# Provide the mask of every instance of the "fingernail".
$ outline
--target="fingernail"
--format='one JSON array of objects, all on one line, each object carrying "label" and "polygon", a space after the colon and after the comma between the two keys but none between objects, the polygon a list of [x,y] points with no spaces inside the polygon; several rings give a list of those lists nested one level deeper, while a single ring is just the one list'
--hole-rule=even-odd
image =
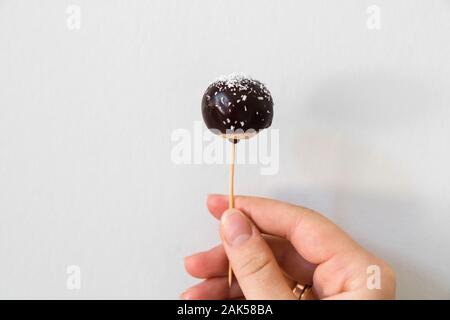
[{"label": "fingernail", "polygon": [[252,233],[252,229],[250,223],[246,217],[239,211],[235,209],[229,209],[223,214],[221,220],[223,231],[224,237],[226,241],[230,246],[235,247],[241,244],[250,238]]},{"label": "fingernail", "polygon": [[226,198],[227,200],[227,196],[222,194],[208,194],[207,196],[207,200],[214,198]]}]

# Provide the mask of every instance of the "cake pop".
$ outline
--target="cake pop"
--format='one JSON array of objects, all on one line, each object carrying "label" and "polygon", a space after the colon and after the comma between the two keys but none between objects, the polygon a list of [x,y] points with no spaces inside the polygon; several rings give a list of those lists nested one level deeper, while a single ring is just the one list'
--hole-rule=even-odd
[{"label": "cake pop", "polygon": [[[229,187],[229,208],[234,208],[234,177],[235,145],[241,139],[247,139],[253,136],[263,129],[267,128],[271,125],[273,117],[273,102],[271,94],[265,85],[259,81],[240,74],[232,74],[219,78],[209,85],[203,96],[202,103],[202,116],[207,127],[215,133],[227,139],[231,142],[231,153]],[[229,265],[228,280],[229,287],[231,286],[233,274]]]}]

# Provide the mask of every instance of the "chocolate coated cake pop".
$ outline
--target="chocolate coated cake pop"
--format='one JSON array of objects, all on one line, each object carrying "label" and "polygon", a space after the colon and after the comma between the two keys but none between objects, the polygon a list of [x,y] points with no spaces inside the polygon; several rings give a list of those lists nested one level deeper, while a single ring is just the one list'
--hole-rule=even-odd
[{"label": "chocolate coated cake pop", "polygon": [[273,116],[273,101],[270,92],[263,83],[246,76],[233,74],[228,76],[219,78],[209,86],[203,96],[202,103],[202,113],[204,121],[207,127],[215,132],[233,140],[250,137],[263,129],[267,128],[271,125]]}]

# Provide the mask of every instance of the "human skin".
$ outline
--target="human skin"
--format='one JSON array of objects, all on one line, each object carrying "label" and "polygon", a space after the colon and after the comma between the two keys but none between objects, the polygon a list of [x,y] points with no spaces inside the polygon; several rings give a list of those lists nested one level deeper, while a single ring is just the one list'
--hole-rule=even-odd
[{"label": "human skin", "polygon": [[[224,195],[209,195],[207,201],[207,206],[212,215],[221,221],[220,228],[221,244],[207,251],[197,253],[185,258],[185,268],[191,276],[205,280],[181,293],[181,299],[298,299],[291,290],[297,284],[313,284],[312,291],[302,298],[310,299],[394,299],[396,283],[394,272],[388,264],[363,248],[341,229],[318,212],[299,206],[265,198],[242,196],[235,196],[235,209],[228,209],[228,197]],[[368,285],[368,280],[371,275],[369,271],[372,265],[379,271],[380,286],[375,287]],[[235,277],[231,287],[228,287],[228,263],[231,264]]]}]

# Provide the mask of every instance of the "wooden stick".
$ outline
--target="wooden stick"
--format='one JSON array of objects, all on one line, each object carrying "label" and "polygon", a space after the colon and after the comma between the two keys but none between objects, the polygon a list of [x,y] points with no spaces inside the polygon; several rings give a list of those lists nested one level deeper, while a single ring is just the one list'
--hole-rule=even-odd
[{"label": "wooden stick", "polygon": [[[235,153],[236,145],[235,141],[232,141],[231,152],[230,170],[229,175],[229,209],[234,208],[234,173]],[[228,273],[228,284],[230,288],[231,286],[233,277],[233,273],[230,262],[229,264]]]}]

